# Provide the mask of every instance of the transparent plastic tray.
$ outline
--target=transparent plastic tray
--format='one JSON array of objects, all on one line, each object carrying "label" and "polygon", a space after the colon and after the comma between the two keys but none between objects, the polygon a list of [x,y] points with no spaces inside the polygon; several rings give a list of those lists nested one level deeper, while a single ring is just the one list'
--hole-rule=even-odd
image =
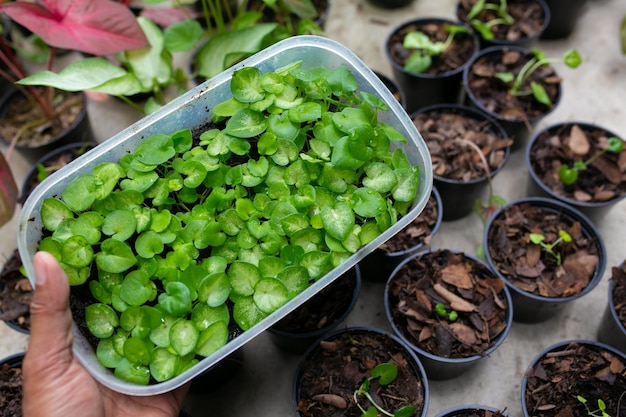
[{"label": "transparent plastic tray", "polygon": [[167,381],[145,386],[127,382],[114,376],[113,372],[100,364],[91,345],[74,325],[74,347],[75,355],[93,376],[104,385],[116,391],[131,395],[154,395],[175,389],[207,370],[281,319],[348,270],[376,248],[408,225],[423,209],[431,192],[433,178],[430,157],[426,145],[406,112],[376,75],[350,50],[333,40],[316,36],[298,36],[287,39],[269,47],[180,96],[157,111],[128,127],[50,176],[35,189],[23,206],[19,221],[18,248],[28,276],[32,281],[34,276],[33,258],[42,235],[42,224],[39,214],[42,201],[48,197],[58,197],[70,180],[82,174],[90,173],[96,165],[105,162],[116,162],[124,155],[132,151],[141,140],[156,133],[173,133],[183,128],[200,129],[209,120],[213,106],[230,98],[229,82],[235,70],[248,66],[254,66],[264,72],[271,71],[301,60],[304,69],[322,65],[332,69],[345,64],[356,78],[360,90],[376,95],[389,105],[391,111],[379,113],[379,119],[390,124],[406,137],[407,144],[392,144],[402,148],[412,164],[420,167],[420,184],[418,194],[410,211],[394,225],[311,286],[253,327],[230,341],[222,348],[183,373]]}]

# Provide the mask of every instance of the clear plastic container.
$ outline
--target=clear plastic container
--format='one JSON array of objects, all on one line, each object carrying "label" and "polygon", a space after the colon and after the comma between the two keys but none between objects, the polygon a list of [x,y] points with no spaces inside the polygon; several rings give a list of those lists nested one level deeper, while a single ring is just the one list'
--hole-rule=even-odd
[{"label": "clear plastic container", "polygon": [[359,90],[368,92],[381,98],[389,107],[391,111],[380,113],[379,119],[390,124],[406,137],[407,144],[391,144],[402,147],[411,163],[420,167],[420,186],[412,208],[399,221],[311,286],[253,327],[229,342],[218,351],[200,361],[197,365],[172,379],[163,382],[145,386],[128,382],[114,376],[112,370],[107,369],[100,364],[91,345],[74,325],[74,352],[78,359],[97,380],[113,390],[131,395],[153,395],[173,390],[202,373],[267,329],[347,271],[373,250],[409,224],[424,209],[431,192],[433,178],[430,157],[425,143],[405,111],[377,76],[350,50],[333,40],[316,36],[297,36],[282,41],[243,61],[177,98],[157,111],[125,129],[53,174],[38,186],[24,204],[19,221],[18,246],[27,274],[32,280],[34,276],[33,258],[42,235],[43,228],[39,214],[42,201],[48,197],[58,197],[69,181],[79,175],[89,173],[98,164],[105,162],[117,162],[121,157],[135,148],[141,140],[157,133],[173,133],[183,128],[200,129],[209,121],[212,107],[231,97],[229,82],[234,71],[243,67],[254,66],[266,73],[300,60],[304,68],[323,66],[332,69],[345,64],[359,83]]}]

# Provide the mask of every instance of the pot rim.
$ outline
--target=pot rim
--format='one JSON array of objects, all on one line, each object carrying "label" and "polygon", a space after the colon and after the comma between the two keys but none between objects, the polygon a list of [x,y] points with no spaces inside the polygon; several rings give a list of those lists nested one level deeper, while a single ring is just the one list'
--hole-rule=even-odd
[{"label": "pot rim", "polygon": [[480,50],[473,56],[465,67],[463,73],[463,88],[471,103],[482,111],[498,121],[512,123],[527,123],[531,125],[544,118],[554,111],[557,107],[562,97],[562,82],[557,83],[557,96],[552,106],[544,112],[526,120],[522,119],[506,119],[500,114],[486,108],[469,87],[469,77],[470,71],[474,63],[480,58],[486,55],[491,54],[500,53],[505,50],[512,50],[527,54],[531,53],[529,48],[513,45],[494,45]]},{"label": "pot rim", "polygon": [[[391,66],[396,70],[416,78],[429,79],[439,79],[451,77],[456,75],[460,75],[473,59],[480,52],[480,42],[478,37],[471,27],[465,23],[457,19],[453,19],[440,17],[419,17],[408,20],[394,27],[388,35],[384,43],[384,53]],[[429,22],[440,23],[447,23],[464,27],[469,31],[469,35],[474,42],[474,51],[467,61],[460,66],[456,68],[446,72],[438,74],[416,73],[411,73],[404,70],[403,66],[393,59],[389,51],[389,47],[392,37],[397,33],[408,26],[416,24],[427,23]]]},{"label": "pot rim", "polygon": [[441,412],[435,415],[435,417],[455,417],[459,411],[470,410],[481,410],[488,411],[501,414],[504,416],[513,417],[506,409],[502,409],[488,405],[476,404],[466,404],[448,408]]},{"label": "pot rim", "polygon": [[[601,281],[607,264],[607,251],[599,229],[593,224],[589,218],[577,209],[559,201],[554,199],[542,197],[525,197],[509,202],[495,212],[489,219],[485,227],[483,238],[483,244],[486,261],[489,266],[499,277],[503,279],[510,290],[527,298],[543,302],[558,303],[565,303],[579,298],[591,292]],[[597,246],[598,252],[598,263],[596,266],[595,272],[587,286],[578,294],[566,297],[545,297],[522,290],[516,286],[512,282],[502,275],[493,263],[488,244],[488,235],[494,221],[503,211],[512,206],[527,203],[540,206],[552,211],[559,211],[567,215],[572,219],[581,223],[582,229],[588,237],[592,237]]]},{"label": "pot rim", "polygon": [[[496,119],[487,113],[480,109],[461,104],[453,103],[441,103],[424,107],[413,112],[409,117],[413,120],[417,115],[442,110],[451,109],[454,113],[461,114],[476,120],[486,120],[491,126],[494,133],[504,138],[510,138],[504,129]],[[438,181],[450,184],[473,184],[482,183],[487,181],[487,176],[473,179],[466,181],[453,179],[437,175],[433,172],[433,178]],[[501,172],[509,160],[511,152],[512,144],[505,148],[505,155],[502,163],[497,169],[489,171],[489,178],[493,179],[497,173]]]},{"label": "pot rim", "polygon": [[611,206],[626,198],[626,192],[613,199],[604,201],[595,201],[585,202],[572,199],[556,193],[542,181],[540,179],[535,171],[531,162],[531,152],[534,146],[542,135],[566,126],[578,125],[589,130],[600,130],[604,131],[610,136],[614,136],[621,139],[621,136],[616,134],[612,131],[594,123],[573,120],[555,123],[545,127],[534,134],[529,141],[526,148],[525,157],[525,161],[528,172],[532,180],[547,194],[552,198],[561,202],[575,207],[586,208],[599,208]]},{"label": "pot rim", "polygon": [[457,364],[464,364],[474,362],[489,356],[492,353],[503,343],[511,329],[513,321],[513,304],[510,292],[507,285],[503,286],[502,291],[505,297],[507,305],[506,312],[506,325],[502,332],[498,335],[493,344],[480,355],[476,355],[460,358],[448,358],[436,355],[423,349],[409,340],[398,328],[392,317],[391,310],[389,303],[389,284],[402,267],[416,258],[438,251],[448,251],[455,254],[461,254],[468,259],[479,264],[492,274],[494,278],[502,278],[497,275],[488,264],[474,256],[459,250],[443,249],[433,249],[425,251],[419,252],[403,260],[394,270],[391,274],[385,285],[384,294],[384,307],[388,322],[394,333],[416,352],[421,355],[429,359],[440,363]]},{"label": "pot rim", "polygon": [[410,365],[415,372],[416,376],[421,380],[423,389],[424,405],[418,417],[425,417],[428,410],[429,398],[429,388],[427,375],[423,366],[419,358],[411,347],[400,338],[392,332],[387,331],[373,326],[350,326],[330,332],[309,346],[305,352],[301,357],[296,368],[292,385],[292,406],[298,417],[300,414],[297,410],[299,387],[299,382],[302,372],[302,366],[310,357],[317,348],[320,341],[330,339],[341,334],[354,332],[357,333],[372,333],[378,335],[387,335],[403,349],[412,362]]}]

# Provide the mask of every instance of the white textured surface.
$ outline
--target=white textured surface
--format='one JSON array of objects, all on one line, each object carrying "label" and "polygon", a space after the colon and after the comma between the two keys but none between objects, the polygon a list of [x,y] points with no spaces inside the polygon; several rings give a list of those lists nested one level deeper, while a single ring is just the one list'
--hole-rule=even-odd
[{"label": "white textured surface", "polygon": [[[465,404],[484,404],[507,409],[514,415],[521,415],[520,388],[522,376],[528,364],[540,350],[557,341],[576,338],[593,339],[606,302],[610,267],[626,259],[626,202],[621,202],[597,223],[603,235],[608,252],[608,265],[603,280],[590,294],[575,302],[565,313],[546,322],[532,325],[515,323],[507,339],[492,357],[460,378],[444,381],[430,381],[430,402],[427,415],[431,417],[449,407]],[[576,71],[557,67],[563,79],[563,98],[557,109],[540,123],[539,127],[566,120],[579,120],[598,124],[626,137],[626,57],[621,55],[618,42],[618,26],[626,11],[626,2],[622,0],[589,0],[573,34],[566,40],[541,42],[538,46],[553,57],[572,47],[578,48],[586,62]],[[298,357],[277,350],[266,335],[262,335],[244,347],[242,367],[219,388],[199,395],[189,395],[185,408],[197,416],[292,416],[291,386]],[[331,0],[332,8],[326,29],[329,36],[349,47],[372,68],[388,75],[392,73],[383,53],[383,42],[393,27],[415,17],[425,16],[454,17],[455,0],[415,0],[412,6],[394,11],[376,9],[363,0]],[[459,220],[444,223],[433,240],[433,246],[466,251],[473,254],[482,240],[483,226],[474,215]],[[364,281],[360,299],[354,311],[347,321],[347,325],[370,325],[388,329],[383,308],[383,285]],[[120,103],[91,103],[90,116],[98,140],[105,140],[137,117]],[[495,192],[510,201],[525,196],[528,175],[524,163],[523,149],[513,152],[507,166],[494,180]],[[27,337],[0,324],[0,357],[26,349]],[[16,215],[14,221],[1,229],[0,259],[4,259],[15,246]],[[14,169],[22,174],[29,168],[17,154],[11,163]]]}]

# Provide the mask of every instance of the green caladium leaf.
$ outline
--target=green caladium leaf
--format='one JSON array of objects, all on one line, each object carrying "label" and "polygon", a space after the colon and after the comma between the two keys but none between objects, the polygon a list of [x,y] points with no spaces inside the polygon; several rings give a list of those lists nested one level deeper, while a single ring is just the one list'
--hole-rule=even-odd
[{"label": "green caladium leaf", "polygon": [[164,48],[169,51],[174,52],[182,52],[191,50],[202,38],[204,34],[204,32],[200,23],[193,19],[188,19],[183,21],[177,22],[165,28],[163,33],[164,43]]},{"label": "green caladium leaf", "polygon": [[265,92],[261,84],[262,74],[258,68],[254,67],[246,67],[234,72],[231,81],[230,88],[233,98],[241,102],[248,103],[253,103],[262,100],[265,96]]},{"label": "green caladium leaf", "polygon": [[397,179],[391,167],[384,163],[379,162],[375,162],[368,165],[365,169],[366,176],[363,180],[363,185],[380,193],[386,193],[392,190],[397,185]]},{"label": "green caladium leaf", "polygon": [[87,210],[95,202],[95,194],[97,187],[97,179],[94,175],[86,174],[73,179],[65,188],[62,193],[62,198],[66,205],[72,210],[76,212]]},{"label": "green caladium leaf", "polygon": [[198,331],[191,321],[183,319],[179,319],[173,323],[170,329],[170,342],[173,349],[180,357],[193,353],[198,343],[199,333]]},{"label": "green caladium leaf", "polygon": [[283,305],[289,300],[289,293],[287,288],[280,280],[273,278],[263,278],[257,282],[254,288],[254,292],[252,296],[255,303],[259,310],[266,314],[269,314],[276,310]]},{"label": "green caladium leaf", "polygon": [[574,168],[571,168],[566,165],[561,165],[558,172],[559,178],[563,184],[567,185],[571,185],[575,183],[578,177],[578,170]]},{"label": "green caladium leaf", "polygon": [[101,244],[101,251],[96,256],[96,263],[99,269],[103,271],[114,273],[124,272],[137,263],[136,259],[130,247],[124,242],[113,239],[106,239]]},{"label": "green caladium leaf", "polygon": [[260,271],[255,265],[244,262],[237,261],[232,263],[228,271],[228,277],[232,286],[232,290],[239,295],[248,296],[253,294],[255,286],[262,277]]},{"label": "green caladium leaf", "polygon": [[358,84],[354,76],[346,66],[340,66],[335,69],[331,71],[327,78],[329,84],[334,94],[345,97],[348,97],[352,93],[357,90]]},{"label": "green caladium leaf", "polygon": [[88,212],[84,212],[77,217],[75,222],[72,223],[70,227],[72,233],[75,235],[84,237],[89,245],[95,245],[101,240],[101,227],[104,221],[103,217],[97,212],[90,211]]},{"label": "green caladium leaf", "polygon": [[[283,268],[275,277],[286,287],[288,298],[292,298],[306,289],[309,285],[309,275],[307,269],[303,266],[298,266],[294,265]],[[260,305],[259,308],[265,311]],[[255,295],[257,290],[255,286]],[[282,289],[280,289],[280,293],[282,294]]]},{"label": "green caladium leaf", "polygon": [[177,372],[180,365],[180,356],[171,352],[170,350],[163,347],[158,347],[153,351],[149,366],[150,374],[157,382],[167,381],[177,375]]},{"label": "green caladium leaf", "polygon": [[121,285],[120,292],[120,298],[130,306],[141,306],[156,295],[156,288],[147,273],[141,270],[135,270],[126,275]]},{"label": "green caladium leaf", "polygon": [[543,86],[537,82],[531,81],[531,90],[533,95],[537,101],[548,106],[552,106],[552,102]]},{"label": "green caladium leaf", "polygon": [[347,238],[348,234],[350,233],[355,222],[354,212],[352,210],[346,203],[338,202],[332,207],[323,207],[321,213],[321,218],[325,231],[331,236],[341,241]]},{"label": "green caladium leaf", "polygon": [[207,304],[202,303],[198,303],[193,309],[191,317],[191,320],[194,324],[201,332],[216,322],[222,322],[226,325],[228,325],[230,321],[230,313],[226,304],[222,304],[216,307],[212,307]]},{"label": "green caladium leaf", "polygon": [[266,317],[266,313],[260,310],[251,296],[239,298],[235,304],[233,310],[233,317],[238,326],[243,330],[246,331]]},{"label": "green caladium leaf", "polygon": [[418,74],[425,72],[432,64],[432,59],[430,55],[417,51],[411,54],[405,63],[403,69],[408,72]]},{"label": "green caladium leaf", "polygon": [[148,259],[152,259],[156,255],[162,253],[165,248],[164,242],[158,234],[153,231],[149,230],[144,232],[137,236],[135,243],[135,249],[138,255],[143,258]]},{"label": "green caladium leaf", "polygon": [[378,378],[379,384],[384,386],[389,384],[395,380],[398,374],[398,368],[396,364],[390,363],[382,363],[377,365],[372,369],[371,374],[371,378]]},{"label": "green caladium leaf", "polygon": [[42,203],[41,212],[42,225],[49,231],[54,232],[62,222],[69,218],[74,218],[74,213],[68,206],[61,201],[54,198],[45,198]]},{"label": "green caladium leaf", "polygon": [[148,367],[144,366],[139,366],[130,362],[130,361],[125,358],[118,364],[119,365],[115,368],[114,375],[119,378],[139,385],[148,385],[150,378],[150,371]]},{"label": "green caladium leaf", "polygon": [[114,210],[105,217],[102,226],[102,232],[107,235],[116,240],[125,241],[133,235],[136,230],[137,222],[134,214],[128,210]]},{"label": "green caladium leaf", "polygon": [[119,319],[115,311],[107,305],[100,303],[96,303],[85,307],[85,321],[90,332],[96,337],[104,339],[112,336],[116,328],[119,324]]},{"label": "green caladium leaf", "polygon": [[380,193],[372,189],[364,187],[358,189],[353,193],[352,198],[353,202],[352,207],[356,214],[362,217],[374,218],[386,210],[387,206],[386,201]]},{"label": "green caladium leaf", "polygon": [[208,356],[218,350],[227,343],[229,332],[227,324],[222,321],[217,321],[201,332],[195,349],[195,353],[201,356]]},{"label": "green caladium leaf", "polygon": [[218,273],[211,274],[202,279],[198,287],[198,294],[199,300],[206,303],[209,307],[218,307],[226,302],[231,290],[231,284],[229,278],[225,272],[216,272]]},{"label": "green caladium leaf", "polygon": [[89,266],[93,260],[94,254],[93,248],[91,246],[83,236],[77,235],[79,236],[72,236],[63,243],[61,250],[61,261],[70,266],[77,268],[81,268]]},{"label": "green caladium leaf", "polygon": [[417,192],[419,185],[419,167],[413,166],[412,168],[395,170],[396,176],[398,178],[398,182],[392,192],[395,200],[403,202],[408,202],[413,200]]},{"label": "green caladium leaf", "polygon": [[238,111],[229,119],[223,132],[229,135],[239,138],[251,138],[264,132],[267,126],[267,119],[262,113],[246,108],[245,108]]},{"label": "green caladium leaf", "polygon": [[116,368],[121,362],[124,357],[115,350],[113,344],[113,338],[107,338],[99,340],[96,350],[96,356],[99,362],[104,366],[108,368]]},{"label": "green caladium leaf", "polygon": [[330,271],[333,266],[331,260],[330,254],[327,252],[315,251],[311,251],[304,254],[300,262],[300,265],[306,268],[307,273],[312,279],[316,280],[320,278]]},{"label": "green caladium leaf", "polygon": [[165,287],[165,292],[159,295],[158,300],[158,307],[162,309],[167,314],[176,317],[180,316],[189,312],[192,310],[191,295],[189,288],[184,284],[180,282],[168,282]]}]

